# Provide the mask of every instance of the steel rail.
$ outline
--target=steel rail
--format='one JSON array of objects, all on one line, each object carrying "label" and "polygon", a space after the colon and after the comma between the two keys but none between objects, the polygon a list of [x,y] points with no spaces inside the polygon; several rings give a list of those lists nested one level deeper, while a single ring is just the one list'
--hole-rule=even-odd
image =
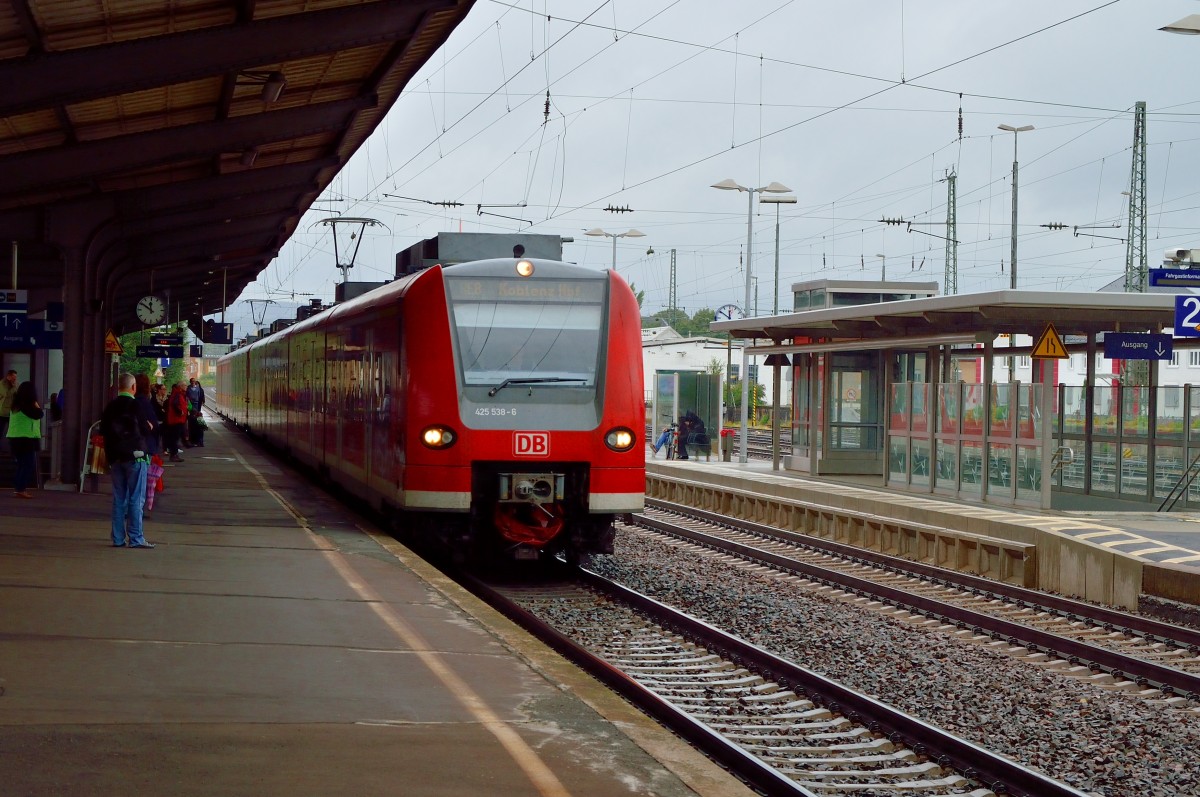
[{"label": "steel rail", "polygon": [[1020,644],[1034,651],[1040,649],[1057,652],[1080,662],[1088,662],[1112,673],[1142,679],[1165,692],[1183,691],[1190,697],[1200,694],[1200,676],[1147,661],[1131,658],[1117,652],[916,594],[866,579],[811,564],[704,533],[638,515],[637,521],[649,528],[756,561],[767,563],[788,571],[837,586],[860,595],[878,597],[888,602],[972,628],[978,633],[987,631],[1016,645]]},{"label": "steel rail", "polygon": [[[676,503],[647,498],[646,506],[693,517],[719,525],[735,525],[742,529],[894,570],[918,575],[946,586],[957,586],[985,594],[1034,604],[1055,611],[1068,618],[1090,620],[1108,629],[1191,647],[1200,653],[1200,630],[1174,625],[1150,618],[1133,615],[1120,611],[948,569],[749,521],[745,521]],[[814,505],[807,506],[836,514],[837,508]]]},{"label": "steel rail", "polygon": [[[642,686],[635,679],[587,649],[482,581],[472,576],[456,573],[455,578],[469,590],[540,640],[596,678],[750,785],[766,794],[784,797],[819,797],[814,793],[690,716],[676,706]],[[564,578],[578,580],[578,571],[564,571]]]},{"label": "steel rail", "polygon": [[736,664],[746,664],[799,693],[805,693],[810,700],[888,737],[894,743],[903,743],[919,755],[934,756],[940,766],[954,769],[971,779],[979,781],[996,793],[1024,797],[1086,797],[1085,793],[1030,769],[906,713],[769,652],[689,615],[581,567],[580,577],[589,586],[632,605],[662,625],[689,636],[708,647],[727,652]]}]

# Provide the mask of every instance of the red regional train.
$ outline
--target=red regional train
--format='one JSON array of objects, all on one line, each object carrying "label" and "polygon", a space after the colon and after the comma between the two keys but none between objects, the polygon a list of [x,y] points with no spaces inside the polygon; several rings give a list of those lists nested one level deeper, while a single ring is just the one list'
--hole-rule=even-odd
[{"label": "red regional train", "polygon": [[401,530],[417,539],[437,539],[458,558],[507,556],[524,560],[564,551],[569,558],[612,551],[614,516],[644,508],[644,409],[639,305],[621,276],[548,260],[504,258],[428,268],[341,304],[219,359],[216,404],[229,418],[395,518]]}]

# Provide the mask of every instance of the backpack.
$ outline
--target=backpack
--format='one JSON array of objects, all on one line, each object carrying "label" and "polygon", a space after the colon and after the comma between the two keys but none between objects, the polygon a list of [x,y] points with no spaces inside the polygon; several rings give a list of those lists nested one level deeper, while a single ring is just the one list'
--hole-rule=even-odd
[{"label": "backpack", "polygon": [[105,444],[105,452],[109,460],[117,462],[135,460],[145,456],[143,435],[136,400],[129,398],[119,398],[112,403],[106,411],[103,429]]}]

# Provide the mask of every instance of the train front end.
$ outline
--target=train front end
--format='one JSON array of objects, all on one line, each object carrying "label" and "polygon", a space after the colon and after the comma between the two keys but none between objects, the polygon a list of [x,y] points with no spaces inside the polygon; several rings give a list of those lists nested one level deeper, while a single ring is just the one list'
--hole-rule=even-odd
[{"label": "train front end", "polygon": [[645,472],[642,435],[644,411],[639,309],[630,288],[618,275],[551,261],[506,259],[456,265],[443,270],[456,384],[457,429],[441,429],[435,424],[422,428],[423,459],[457,468],[460,485],[469,471],[469,519],[460,530],[456,547],[516,558],[531,558],[564,550],[569,557],[612,550],[614,517],[643,509]]}]

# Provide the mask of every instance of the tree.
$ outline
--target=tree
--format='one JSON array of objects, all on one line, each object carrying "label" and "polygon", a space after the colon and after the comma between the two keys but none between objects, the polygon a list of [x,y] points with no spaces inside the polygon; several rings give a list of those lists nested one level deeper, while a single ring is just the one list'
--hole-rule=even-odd
[{"label": "tree", "polygon": [[[120,342],[124,351],[120,358],[120,371],[135,374],[145,374],[150,380],[152,384],[156,382],[160,367],[158,359],[152,358],[140,358],[136,356],[137,347],[147,345],[147,335],[151,333],[161,335],[171,335],[186,336],[186,324],[181,323],[130,333],[121,337]],[[170,365],[162,370],[162,383],[168,386],[186,380],[186,360],[183,358],[171,359]]]},{"label": "tree", "polygon": [[680,309],[673,310],[665,309],[654,314],[651,318],[656,319],[671,327],[682,336],[689,337],[727,337],[723,334],[713,333],[708,327],[715,319],[715,310],[704,308],[697,311],[689,317],[685,311]]},{"label": "tree", "polygon": [[635,283],[631,281],[629,285],[632,291],[634,292],[639,308],[642,308],[645,296],[645,291],[637,288]]}]

